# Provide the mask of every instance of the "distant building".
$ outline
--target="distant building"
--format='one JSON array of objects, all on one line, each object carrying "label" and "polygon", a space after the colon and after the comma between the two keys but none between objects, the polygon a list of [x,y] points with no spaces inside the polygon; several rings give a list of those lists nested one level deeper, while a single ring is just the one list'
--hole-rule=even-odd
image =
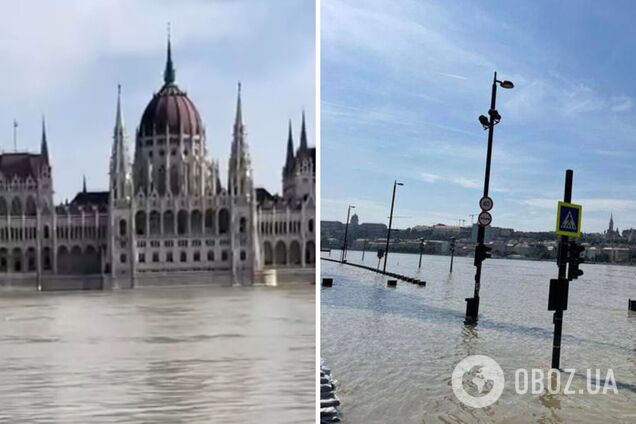
[{"label": "distant building", "polygon": [[342,222],[336,221],[329,221],[321,220],[320,224],[321,226],[321,231],[325,232],[336,231],[344,231],[344,225]]},{"label": "distant building", "polygon": [[614,227],[613,214],[611,214],[610,217],[608,228],[605,232],[605,239],[610,242],[613,241],[617,240],[621,238],[620,232],[617,227],[615,231]]},{"label": "distant building", "polygon": [[355,214],[351,217],[350,224],[355,227],[359,225],[359,219],[357,214]]}]

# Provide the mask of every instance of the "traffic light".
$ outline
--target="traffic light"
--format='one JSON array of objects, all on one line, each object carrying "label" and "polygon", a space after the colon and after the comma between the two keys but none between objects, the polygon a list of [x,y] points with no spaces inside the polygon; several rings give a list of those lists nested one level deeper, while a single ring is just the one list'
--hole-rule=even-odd
[{"label": "traffic light", "polygon": [[583,271],[579,269],[579,265],[584,262],[584,258],[581,257],[581,254],[585,251],[585,247],[571,240],[568,245],[568,272],[567,277],[569,281],[576,279],[582,275],[583,275]]},{"label": "traffic light", "polygon": [[492,252],[492,248],[482,244],[478,244],[476,247],[475,252],[474,265],[477,266],[481,264],[485,259],[490,258],[492,257],[491,250]]}]

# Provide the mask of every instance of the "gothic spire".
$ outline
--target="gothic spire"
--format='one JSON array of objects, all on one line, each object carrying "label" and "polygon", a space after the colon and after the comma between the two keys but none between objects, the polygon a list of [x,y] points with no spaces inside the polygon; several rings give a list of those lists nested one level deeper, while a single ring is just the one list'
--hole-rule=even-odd
[{"label": "gothic spire", "polygon": [[117,92],[116,120],[114,128],[113,142],[111,156],[111,173],[114,174],[123,172],[127,172],[127,167],[128,161],[126,147],[124,122],[121,102],[121,85],[118,83]]},{"label": "gothic spire", "polygon": [[117,98],[116,117],[116,121],[114,131],[115,136],[123,135],[124,129],[123,118],[121,108],[121,84],[118,84],[117,89]]},{"label": "gothic spire", "polygon": [[235,124],[235,128],[238,128],[243,126],[242,115],[241,92],[241,84],[242,83],[238,82],[238,87],[237,104],[236,113]]},{"label": "gothic spire", "polygon": [[42,117],[42,128],[41,145],[41,149],[40,154],[44,157],[47,162],[49,161],[48,150],[45,121],[44,114]]},{"label": "gothic spire", "polygon": [[173,65],[171,49],[170,25],[168,23],[167,51],[167,57],[166,66],[164,72],[164,82],[166,85],[175,83],[175,70]]},{"label": "gothic spire", "polygon": [[289,122],[288,139],[287,143],[286,168],[287,169],[289,169],[292,165],[293,167],[294,155],[294,151],[292,131],[292,123],[290,118]]},{"label": "gothic spire", "polygon": [[307,150],[308,146],[307,145],[307,137],[306,132],[305,117],[305,113],[303,109],[302,118],[301,134],[300,139],[300,150],[303,151]]},{"label": "gothic spire", "polygon": [[86,177],[84,173],[83,175],[83,184],[82,189],[83,193],[86,193],[87,191]]}]

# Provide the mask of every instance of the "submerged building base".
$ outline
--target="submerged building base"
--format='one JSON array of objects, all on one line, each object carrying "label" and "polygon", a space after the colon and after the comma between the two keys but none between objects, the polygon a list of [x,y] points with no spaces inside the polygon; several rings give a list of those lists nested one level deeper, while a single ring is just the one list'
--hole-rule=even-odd
[{"label": "submerged building base", "polygon": [[137,273],[132,281],[125,281],[113,280],[110,275],[102,274],[78,275],[43,275],[38,279],[36,273],[25,273],[5,274],[0,279],[0,289],[35,290],[47,291],[68,290],[97,290],[126,289],[150,287],[224,286],[246,286],[257,285],[276,286],[282,284],[305,283],[315,283],[315,268],[282,268],[280,269],[268,269],[258,272],[253,275],[240,276],[234,275],[230,271],[210,273],[211,272],[191,271],[160,273]]}]

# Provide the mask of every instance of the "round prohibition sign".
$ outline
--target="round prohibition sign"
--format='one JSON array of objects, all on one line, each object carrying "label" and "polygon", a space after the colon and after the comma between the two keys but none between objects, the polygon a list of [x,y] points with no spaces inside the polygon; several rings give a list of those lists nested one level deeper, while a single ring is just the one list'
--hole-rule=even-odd
[{"label": "round prohibition sign", "polygon": [[478,217],[478,221],[479,225],[486,227],[490,225],[492,222],[492,215],[488,212],[484,211],[480,213]]},{"label": "round prohibition sign", "polygon": [[487,196],[485,196],[480,199],[479,203],[480,209],[481,207],[482,211],[488,212],[489,211],[493,208],[494,204],[493,199]]}]

